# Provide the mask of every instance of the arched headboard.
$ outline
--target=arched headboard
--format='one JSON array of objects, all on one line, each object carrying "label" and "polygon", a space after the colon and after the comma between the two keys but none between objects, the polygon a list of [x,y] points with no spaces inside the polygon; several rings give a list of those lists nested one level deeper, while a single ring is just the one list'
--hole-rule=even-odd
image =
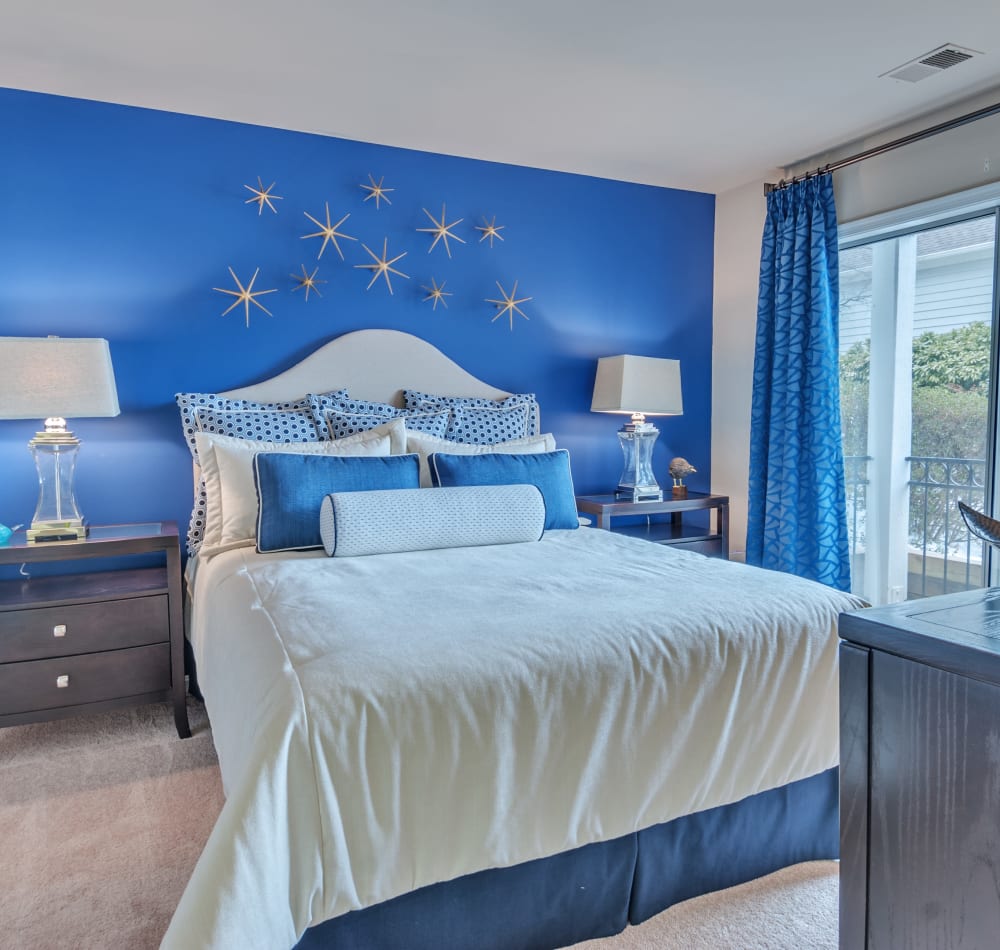
[{"label": "arched headboard", "polygon": [[345,388],[349,390],[351,397],[402,406],[402,389],[410,389],[441,395],[502,399],[512,394],[489,385],[473,376],[429,343],[411,334],[395,330],[374,329],[350,332],[325,344],[294,366],[274,377],[221,394],[230,397],[266,401],[292,400],[311,392],[324,392]]}]

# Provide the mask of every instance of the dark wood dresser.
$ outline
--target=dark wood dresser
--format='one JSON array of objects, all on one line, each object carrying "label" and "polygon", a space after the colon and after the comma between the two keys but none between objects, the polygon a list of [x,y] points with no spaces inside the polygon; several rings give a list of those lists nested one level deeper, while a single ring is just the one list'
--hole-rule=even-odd
[{"label": "dark wood dresser", "polygon": [[136,525],[92,526],[86,539],[27,543],[23,531],[16,533],[8,545],[0,546],[0,564],[24,564],[29,574],[32,564],[147,555],[162,565],[0,581],[0,727],[159,701],[171,701],[178,735],[189,738],[184,673],[182,590],[178,532],[173,522]]},{"label": "dark wood dresser", "polygon": [[841,831],[840,947],[844,950],[931,950],[983,950],[1000,946],[1000,588],[939,596],[840,616]]}]

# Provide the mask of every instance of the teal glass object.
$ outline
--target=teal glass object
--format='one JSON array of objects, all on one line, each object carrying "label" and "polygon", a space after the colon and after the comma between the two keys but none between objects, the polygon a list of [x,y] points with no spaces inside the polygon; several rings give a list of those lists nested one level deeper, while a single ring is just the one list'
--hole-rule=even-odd
[{"label": "teal glass object", "polygon": [[0,523],[0,546],[3,546],[7,544],[12,536],[13,532],[10,528]]}]

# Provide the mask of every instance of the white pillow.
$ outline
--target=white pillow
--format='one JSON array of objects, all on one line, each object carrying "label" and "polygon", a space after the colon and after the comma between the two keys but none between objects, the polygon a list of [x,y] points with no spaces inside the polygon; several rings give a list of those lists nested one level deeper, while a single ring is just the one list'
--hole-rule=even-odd
[{"label": "white pillow", "polygon": [[405,445],[405,423],[401,420],[392,420],[371,430],[338,440],[304,443],[280,443],[240,439],[235,437],[197,432],[195,438],[206,489],[206,510],[204,539],[205,553],[209,555],[227,547],[253,543],[256,537],[257,497],[253,474],[253,456],[260,452],[283,452],[295,454],[357,456],[387,456],[392,454],[393,445]]},{"label": "white pillow", "polygon": [[333,557],[354,557],[458,547],[534,542],[542,538],[546,516],[545,504],[540,490],[533,484],[435,488],[430,491],[419,488],[336,492],[323,497],[320,512],[320,534],[326,554]]},{"label": "white pillow", "polygon": [[432,482],[428,462],[428,455],[437,452],[461,455],[500,454],[535,454],[554,451],[556,447],[555,439],[550,433],[526,437],[493,444],[458,443],[407,430],[406,435],[406,453],[416,453],[419,457],[421,487],[432,487]]}]

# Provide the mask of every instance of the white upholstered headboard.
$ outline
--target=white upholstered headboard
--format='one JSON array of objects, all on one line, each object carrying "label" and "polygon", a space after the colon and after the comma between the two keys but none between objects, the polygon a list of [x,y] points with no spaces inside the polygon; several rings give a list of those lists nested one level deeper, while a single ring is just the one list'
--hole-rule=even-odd
[{"label": "white upholstered headboard", "polygon": [[258,401],[279,401],[296,399],[308,393],[318,393],[347,388],[352,398],[376,401],[402,406],[401,389],[412,389],[433,394],[501,399],[512,394],[482,382],[467,372],[429,343],[411,334],[393,330],[374,329],[350,332],[329,342],[283,373],[255,384],[226,392],[221,395]]}]

